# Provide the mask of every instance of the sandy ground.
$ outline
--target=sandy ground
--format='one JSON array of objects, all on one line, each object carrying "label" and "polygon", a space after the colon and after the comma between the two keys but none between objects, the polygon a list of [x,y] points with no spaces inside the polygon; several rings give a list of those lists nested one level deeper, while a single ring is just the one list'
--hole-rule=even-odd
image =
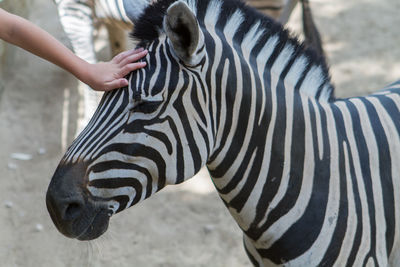
[{"label": "sandy ground", "polygon": [[[207,173],[203,173],[184,185],[168,188],[133,208],[114,216],[108,232],[97,241],[83,242],[67,239],[57,232],[48,215],[45,205],[45,194],[49,181],[66,145],[71,142],[76,126],[78,95],[76,80],[69,74],[20,50],[15,57],[17,69],[10,70],[5,81],[5,89],[0,98],[0,266],[75,266],[161,266],[165,267],[202,266],[251,266],[243,250],[240,231],[213,189]],[[400,78],[400,2],[396,0],[310,0],[325,46],[337,95],[342,97],[368,93],[380,88]],[[55,8],[49,0],[32,0],[32,13],[30,19],[66,43],[66,39],[57,20]],[[13,159],[11,154],[16,152],[32,154],[32,160],[22,161]],[[295,29],[299,28],[297,15],[289,24]]]}]

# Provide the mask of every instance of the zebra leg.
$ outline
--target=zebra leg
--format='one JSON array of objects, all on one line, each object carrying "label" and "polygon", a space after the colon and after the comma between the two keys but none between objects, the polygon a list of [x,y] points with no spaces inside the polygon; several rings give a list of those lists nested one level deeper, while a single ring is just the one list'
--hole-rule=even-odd
[{"label": "zebra leg", "polygon": [[282,11],[277,19],[282,25],[285,25],[288,21],[293,10],[297,4],[298,2],[298,0],[287,0]]},{"label": "zebra leg", "polygon": [[[313,18],[311,9],[309,4],[309,0],[300,0],[302,5],[302,17],[303,29],[305,37],[305,42],[306,46],[311,48],[315,50],[318,55],[325,58],[325,55],[322,47],[322,43],[320,35]],[[288,0],[284,7],[284,8],[278,20],[283,25],[287,23],[289,19],[292,12],[299,0]]]},{"label": "zebra leg", "polygon": [[275,19],[277,19],[281,16],[282,10],[285,4],[285,0],[246,0],[245,2],[251,6],[257,9],[267,15]]},{"label": "zebra leg", "polygon": [[301,0],[302,5],[303,21],[303,29],[305,37],[305,42],[306,46],[310,47],[316,51],[318,55],[325,58],[325,55],[322,47],[322,43],[320,35],[318,30],[314,22],[310,6],[309,5],[309,1],[307,0]]}]

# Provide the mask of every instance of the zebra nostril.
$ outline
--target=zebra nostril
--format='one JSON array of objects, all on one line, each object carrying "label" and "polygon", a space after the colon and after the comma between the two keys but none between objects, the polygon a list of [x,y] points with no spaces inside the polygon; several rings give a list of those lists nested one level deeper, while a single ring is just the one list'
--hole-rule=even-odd
[{"label": "zebra nostril", "polygon": [[80,216],[82,210],[82,206],[80,203],[76,202],[72,202],[72,203],[67,204],[63,218],[65,220],[74,220]]}]

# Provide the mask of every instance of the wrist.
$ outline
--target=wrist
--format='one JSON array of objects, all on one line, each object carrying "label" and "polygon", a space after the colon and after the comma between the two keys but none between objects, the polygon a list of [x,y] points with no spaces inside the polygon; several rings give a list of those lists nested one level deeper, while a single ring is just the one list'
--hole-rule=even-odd
[{"label": "wrist", "polygon": [[79,63],[76,69],[78,70],[74,74],[79,80],[93,88],[93,80],[92,75],[93,77],[93,70],[92,72],[93,65],[83,60]]}]

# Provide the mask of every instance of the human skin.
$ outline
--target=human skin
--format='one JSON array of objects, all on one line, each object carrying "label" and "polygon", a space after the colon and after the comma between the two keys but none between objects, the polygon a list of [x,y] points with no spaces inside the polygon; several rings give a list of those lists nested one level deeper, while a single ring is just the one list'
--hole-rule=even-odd
[{"label": "human skin", "polygon": [[88,85],[93,89],[99,91],[107,91],[128,85],[128,81],[124,77],[129,73],[145,66],[146,62],[135,62],[147,54],[147,50],[139,49],[126,51],[116,55],[110,62],[102,62],[94,64],[90,64],[77,56],[60,42],[48,33],[32,23],[21,17],[11,14],[0,8],[0,39],[17,46],[50,62],[58,66],[71,73],[80,80]]}]

